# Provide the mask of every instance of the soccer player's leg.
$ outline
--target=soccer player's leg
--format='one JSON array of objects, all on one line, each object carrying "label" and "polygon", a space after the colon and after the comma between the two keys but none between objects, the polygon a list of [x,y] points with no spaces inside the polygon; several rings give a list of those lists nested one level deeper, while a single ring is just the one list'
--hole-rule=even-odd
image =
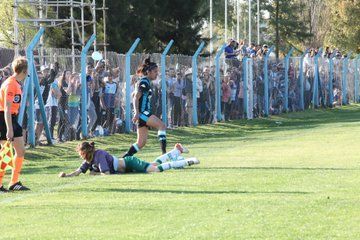
[{"label": "soccer player's leg", "polygon": [[139,151],[140,151],[139,145],[136,143],[135,143],[131,145],[129,149],[122,157],[124,158],[129,156],[133,156],[135,154]]},{"label": "soccer player's leg", "polygon": [[140,123],[139,123],[137,131],[137,142],[132,145],[129,149],[122,157],[124,158],[128,156],[132,156],[138,152],[140,151],[140,149],[144,147],[147,141],[148,135],[148,129],[146,125],[141,125],[140,127]]},{"label": "soccer player's leg", "polygon": [[195,158],[191,158],[184,160],[171,162],[167,162],[157,166],[155,166],[147,162],[133,156],[129,156],[124,158],[126,172],[148,173],[157,172],[161,172],[174,168],[178,168],[186,166],[189,166],[201,163]]},{"label": "soccer player's leg", "polygon": [[147,126],[152,127],[158,129],[158,137],[160,144],[163,155],[164,154],[166,153],[166,146],[167,142],[166,137],[166,127],[164,123],[157,117],[155,115],[151,115],[148,119],[147,124]]},{"label": "soccer player's leg", "polygon": [[194,158],[191,158],[187,159],[178,161],[168,162],[162,164],[156,167],[159,169],[160,173],[161,172],[174,168],[181,168],[185,166],[190,166],[195,164],[199,164],[201,162],[198,159]]},{"label": "soccer player's leg", "polygon": [[22,185],[22,184],[19,180],[19,178],[23,163],[24,159],[25,151],[25,147],[24,140],[22,134],[22,129],[20,126],[16,125],[18,123],[14,122],[13,121],[14,133],[14,137],[13,146],[15,150],[15,165],[13,169],[12,168],[12,173],[10,185],[9,190],[16,191],[23,191],[30,190],[30,189]]},{"label": "soccer player's leg", "polygon": [[189,152],[188,149],[183,146],[179,143],[177,143],[174,148],[174,149],[169,152],[158,157],[154,162],[155,163],[160,164],[164,163],[168,161],[176,161],[181,154],[183,153],[187,153]]},{"label": "soccer player's leg", "polygon": [[159,130],[158,133],[158,137],[160,144],[161,149],[163,154],[166,153],[166,146],[167,142],[166,137],[166,130]]}]

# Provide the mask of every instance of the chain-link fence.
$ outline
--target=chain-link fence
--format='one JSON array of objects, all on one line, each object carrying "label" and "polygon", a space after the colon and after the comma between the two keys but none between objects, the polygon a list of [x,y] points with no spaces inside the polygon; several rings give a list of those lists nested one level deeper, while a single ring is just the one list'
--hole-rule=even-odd
[{"label": "chain-link fence", "polygon": [[[139,66],[148,55],[160,68],[158,79],[151,82],[152,93],[151,102],[152,113],[167,123],[168,128],[198,124],[211,124],[217,121],[240,119],[245,118],[250,119],[289,112],[299,111],[313,107],[331,107],[359,101],[359,60],[335,57],[331,58],[321,57],[317,60],[308,54],[304,58],[294,57],[280,59],[269,58],[267,64],[267,77],[265,73],[265,57],[245,57],[241,59],[220,59],[220,75],[218,80],[215,76],[215,60],[208,57],[197,57],[197,69],[193,69],[193,56],[177,55],[169,55],[165,57],[166,62],[165,69],[161,69],[161,54],[133,54],[130,58],[130,95],[134,93],[136,83],[139,78],[136,73]],[[70,49],[45,48],[34,51],[36,68],[42,96],[35,95],[34,107],[35,115],[35,130],[37,143],[41,144],[45,141],[44,130],[44,122],[49,125],[51,136],[55,142],[69,141],[82,138],[81,131],[82,87],[87,88],[87,125],[90,137],[107,135],[125,132],[126,96],[125,55],[112,52],[106,52],[107,61],[94,62],[89,51],[87,58],[86,86],[81,86],[81,75],[80,52],[76,51],[75,58]],[[14,58],[14,51],[10,49],[0,49],[1,78],[4,79],[11,75],[11,70],[6,67]],[[39,96],[45,101],[46,119],[42,119],[38,101]],[[216,98],[217,85],[220,91],[220,100]],[[130,116],[133,117],[133,105],[130,101]],[[136,124],[131,124],[130,131],[136,131]],[[162,81],[165,81],[165,93],[163,93]],[[24,130],[28,124],[25,116]],[[194,71],[197,71],[197,76],[194,80]],[[221,113],[219,119],[217,111]],[[166,102],[166,108],[162,107]]]}]

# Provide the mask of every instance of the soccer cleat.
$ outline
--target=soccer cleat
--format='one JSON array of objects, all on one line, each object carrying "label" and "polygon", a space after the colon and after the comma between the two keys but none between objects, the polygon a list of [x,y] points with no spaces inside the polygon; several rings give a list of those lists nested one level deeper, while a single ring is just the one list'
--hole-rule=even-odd
[{"label": "soccer cleat", "polygon": [[190,158],[186,159],[186,160],[188,164],[188,166],[195,165],[195,164],[199,164],[200,162],[197,158],[193,157],[194,158]]},{"label": "soccer cleat", "polygon": [[0,188],[0,194],[3,194],[8,192],[8,190],[2,186]]},{"label": "soccer cleat", "polygon": [[177,143],[175,146],[176,150],[177,149],[182,153],[189,153],[189,150],[180,143]]},{"label": "soccer cleat", "polygon": [[11,191],[26,191],[30,190],[30,189],[22,185],[22,184],[20,181],[10,186],[9,189]]}]

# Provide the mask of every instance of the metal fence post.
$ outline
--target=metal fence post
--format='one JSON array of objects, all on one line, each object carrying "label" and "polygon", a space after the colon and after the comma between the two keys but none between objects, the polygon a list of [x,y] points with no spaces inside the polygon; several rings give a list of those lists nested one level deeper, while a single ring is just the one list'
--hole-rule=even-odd
[{"label": "metal fence post", "polygon": [[48,143],[48,144],[52,144],[52,140],[50,131],[48,123],[48,121],[46,121],[46,116],[44,103],[41,92],[40,87],[39,81],[34,62],[32,62],[33,64],[33,84],[37,93],[38,98],[38,102],[41,114],[43,121],[44,128]]},{"label": "metal fence post", "polygon": [[349,59],[352,53],[350,53],[352,52],[348,53],[346,58],[343,59],[343,63],[342,68],[343,66],[342,73],[342,103],[343,105],[347,105],[348,104],[347,95],[347,79],[348,67]]},{"label": "metal fence post", "polygon": [[358,103],[359,101],[359,77],[360,73],[359,73],[360,71],[359,66],[360,54],[358,54],[354,61],[355,61],[355,90],[354,99],[355,97],[355,103]]},{"label": "metal fence post", "polygon": [[269,84],[268,67],[268,60],[271,53],[274,49],[276,47],[272,46],[268,51],[265,56],[264,61],[264,89],[265,107],[265,116],[268,117],[269,115],[269,107],[270,109],[269,102]]},{"label": "metal fence post", "polygon": [[300,62],[300,71],[299,75],[300,83],[300,106],[301,110],[303,110],[305,109],[304,98],[304,68],[303,70],[304,58],[307,53],[308,53],[309,49],[306,49],[304,53],[301,55]]},{"label": "metal fence post", "polygon": [[220,57],[222,53],[223,53],[226,46],[224,43],[218,51],[215,58],[215,68],[216,66],[215,73],[215,77],[216,95],[215,94],[216,102],[216,106],[215,104],[216,110],[216,115],[217,121],[221,121],[222,120],[221,113],[221,91],[220,72]]},{"label": "metal fence post", "polygon": [[252,58],[248,58],[247,61],[247,80],[248,78],[247,84],[247,88],[248,92],[247,97],[248,97],[247,104],[247,119],[253,119],[254,98],[253,85],[254,78],[253,71],[253,60]]},{"label": "metal fence post", "polygon": [[171,40],[166,47],[161,56],[161,81],[162,99],[162,120],[166,126],[168,125],[167,112],[167,102],[166,83],[166,56],[174,42],[175,41]]},{"label": "metal fence post", "polygon": [[[25,81],[22,97],[21,107],[20,109],[18,123],[22,126],[27,101],[27,97],[29,97],[28,102],[29,100],[28,115],[28,137],[29,135],[28,141],[31,147],[35,147],[36,143],[35,131],[34,108],[34,81],[36,73],[36,69],[34,63],[34,58],[33,51],[36,46],[40,40],[41,36],[44,34],[45,30],[44,28],[40,28],[39,30],[32,40],[28,46],[26,50],[26,56],[28,63],[28,71],[29,77]],[[43,100],[42,99],[41,94],[42,93],[38,92],[39,99]],[[47,118],[43,118],[44,124],[47,124],[46,119]],[[51,139],[49,143],[51,145]]]},{"label": "metal fence post", "polygon": [[248,101],[247,103],[248,96],[247,87],[248,89],[247,82],[248,74],[248,70],[247,63],[248,57],[245,56],[243,59],[242,65],[243,67],[243,101],[244,117],[245,115],[247,119],[248,109]]},{"label": "metal fence post", "polygon": [[332,107],[333,101],[333,87],[334,71],[334,66],[333,55],[332,53],[329,59],[329,87],[328,91],[329,99],[329,107]]},{"label": "metal fence post", "polygon": [[[34,58],[32,53],[26,57],[28,57],[28,64],[31,64],[31,69],[29,73],[30,74],[29,83],[28,95],[29,98],[28,103],[29,101],[28,110],[28,142],[31,147],[35,147],[36,146],[35,125],[35,113],[34,106],[35,102],[34,89],[34,72],[36,69],[34,70]],[[43,119],[44,123],[47,120]],[[41,98],[41,93],[39,97]]]},{"label": "metal fence post", "polygon": [[94,34],[93,34],[82,50],[81,53],[81,104],[81,126],[83,138],[86,138],[88,135],[88,128],[87,121],[88,123],[87,114],[87,91],[86,70],[86,58],[88,51],[90,47],[96,39],[96,35]]},{"label": "metal fence post", "polygon": [[289,69],[289,61],[292,54],[294,50],[294,48],[291,48],[289,52],[287,54],[285,58],[285,99],[284,104],[285,104],[284,108],[287,113],[289,109],[288,99],[289,89],[289,73],[288,75]]},{"label": "metal fence post", "polygon": [[126,133],[130,133],[131,123],[131,87],[130,64],[131,58],[130,60],[131,54],[132,54],[139,43],[141,38],[137,38],[130,48],[126,54],[125,59],[125,75],[126,85],[125,87],[126,91],[125,110],[125,131]]},{"label": "metal fence post", "polygon": [[318,60],[322,53],[322,48],[320,48],[318,52],[315,56],[314,61],[315,65],[314,70],[314,75],[313,92],[313,98],[312,100],[313,108],[318,107],[319,103],[318,104],[319,98],[319,91],[318,87],[319,83],[319,65]]},{"label": "metal fence post", "polygon": [[198,72],[197,65],[197,58],[200,53],[204,47],[205,42],[201,42],[201,43],[194,55],[193,54],[192,61],[192,67],[193,93],[193,125],[196,126],[198,125],[197,106],[197,70]]},{"label": "metal fence post", "polygon": [[44,28],[40,28],[40,29],[34,37],[28,46],[26,50],[26,54],[28,62],[28,72],[29,76],[26,79],[24,84],[21,105],[19,113],[18,121],[19,125],[22,125],[25,112],[26,104],[27,99],[29,90],[31,89],[30,86],[30,82],[32,81],[31,76],[33,65],[33,51],[35,47],[39,41],[45,30]]}]

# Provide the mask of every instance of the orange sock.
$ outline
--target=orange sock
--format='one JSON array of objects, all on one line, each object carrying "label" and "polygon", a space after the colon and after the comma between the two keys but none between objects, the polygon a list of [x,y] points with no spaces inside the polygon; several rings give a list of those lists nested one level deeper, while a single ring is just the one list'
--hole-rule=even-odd
[{"label": "orange sock", "polygon": [[15,166],[13,170],[12,169],[12,174],[11,181],[10,185],[12,185],[18,182],[19,181],[19,177],[21,170],[24,158],[25,157],[16,157],[15,160]]},{"label": "orange sock", "polygon": [[2,185],[3,182],[3,178],[5,174],[5,171],[1,172],[0,173],[0,188],[3,184]]}]

